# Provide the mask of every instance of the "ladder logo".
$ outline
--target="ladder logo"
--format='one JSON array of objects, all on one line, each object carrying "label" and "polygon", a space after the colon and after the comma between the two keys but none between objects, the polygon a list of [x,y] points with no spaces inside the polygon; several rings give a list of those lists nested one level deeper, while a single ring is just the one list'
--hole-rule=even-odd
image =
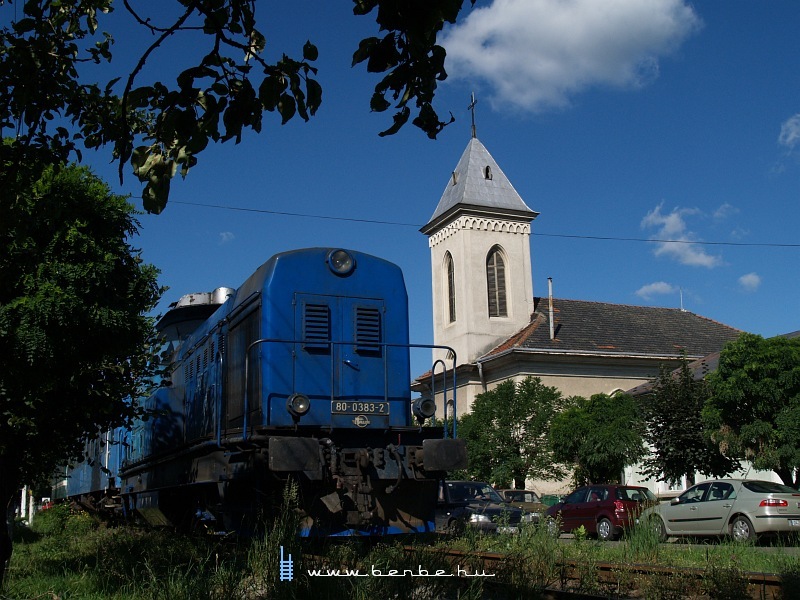
[{"label": "ladder logo", "polygon": [[293,581],[293,562],[291,553],[288,558],[284,558],[284,547],[280,545],[279,581]]}]

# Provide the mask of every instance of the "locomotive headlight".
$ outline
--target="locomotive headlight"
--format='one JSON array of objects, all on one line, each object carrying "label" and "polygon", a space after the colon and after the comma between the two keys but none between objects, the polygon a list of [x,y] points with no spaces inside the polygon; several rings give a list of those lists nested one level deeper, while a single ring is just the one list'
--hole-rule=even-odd
[{"label": "locomotive headlight", "polygon": [[347,275],[352,271],[355,265],[355,260],[353,256],[345,250],[339,249],[338,250],[334,250],[329,253],[326,260],[331,270],[338,275]]},{"label": "locomotive headlight", "polygon": [[435,415],[436,409],[436,404],[432,399],[426,398],[416,398],[412,405],[412,412],[418,421],[422,422]]},{"label": "locomotive headlight", "polygon": [[287,409],[294,417],[300,417],[306,414],[310,408],[310,401],[308,397],[302,394],[296,394],[291,395],[287,400]]}]

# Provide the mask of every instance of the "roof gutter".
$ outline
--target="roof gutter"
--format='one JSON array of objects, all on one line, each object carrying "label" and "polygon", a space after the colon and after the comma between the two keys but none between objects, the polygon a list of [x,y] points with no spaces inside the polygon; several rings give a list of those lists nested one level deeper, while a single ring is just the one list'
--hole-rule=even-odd
[{"label": "roof gutter", "polygon": [[[642,358],[654,360],[678,359],[685,355],[680,353],[676,354],[668,354],[655,356],[651,354],[641,353],[612,353],[600,351],[576,350],[554,350],[546,348],[511,348],[484,358],[478,360],[479,370],[482,363],[498,359],[514,353],[535,354],[543,354],[559,356],[579,356],[613,358]],[[702,358],[705,355],[686,355],[687,358],[694,359]]]}]

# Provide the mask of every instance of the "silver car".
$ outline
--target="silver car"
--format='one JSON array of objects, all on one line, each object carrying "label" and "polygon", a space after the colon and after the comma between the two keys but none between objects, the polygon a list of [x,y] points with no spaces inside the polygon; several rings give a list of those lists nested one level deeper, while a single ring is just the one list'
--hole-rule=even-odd
[{"label": "silver car", "polygon": [[655,528],[662,540],[674,536],[718,536],[729,535],[737,541],[752,540],[761,534],[774,534],[782,532],[800,532],[800,491],[785,485],[768,481],[732,479],[723,479],[702,482],[690,488],[669,502],[665,502],[644,511],[638,522],[648,523]]}]

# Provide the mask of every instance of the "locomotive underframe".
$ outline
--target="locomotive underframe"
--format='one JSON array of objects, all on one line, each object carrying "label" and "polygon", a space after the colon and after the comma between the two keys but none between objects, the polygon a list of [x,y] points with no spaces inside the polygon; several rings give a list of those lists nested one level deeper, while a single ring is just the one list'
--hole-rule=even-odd
[{"label": "locomotive underframe", "polygon": [[[399,433],[375,431],[361,447],[347,447],[348,431],[334,431],[310,438],[263,431],[245,440],[230,438],[220,444],[209,442],[188,447],[184,451],[129,466],[122,472],[125,509],[138,514],[153,525],[167,525],[185,528],[200,527],[216,531],[251,532],[280,510],[285,483],[295,481],[299,490],[298,507],[301,515],[303,532],[308,535],[377,534],[393,531],[432,531],[438,481],[447,470],[462,467],[467,459],[463,440],[432,439],[430,430],[410,428]],[[413,489],[405,484],[414,481]]]}]

